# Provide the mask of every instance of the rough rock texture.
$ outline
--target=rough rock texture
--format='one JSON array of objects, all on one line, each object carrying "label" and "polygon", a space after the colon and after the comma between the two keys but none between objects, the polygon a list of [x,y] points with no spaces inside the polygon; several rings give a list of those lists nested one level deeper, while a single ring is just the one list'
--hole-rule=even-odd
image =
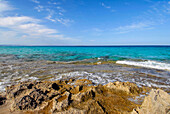
[{"label": "rough rock texture", "polygon": [[160,89],[152,89],[150,93],[147,97],[145,97],[144,101],[141,106],[141,107],[138,108],[133,110],[132,114],[170,114],[170,95],[162,90]]},{"label": "rough rock texture", "polygon": [[0,105],[3,105],[6,101],[6,97],[4,96],[0,96]]},{"label": "rough rock texture", "polygon": [[140,88],[138,88],[136,84],[128,82],[117,82],[119,81],[112,83],[111,82],[105,85],[105,87],[109,88],[110,89],[114,89],[116,91],[120,91],[124,92],[128,94],[132,94],[130,93],[134,94],[138,94],[143,90]]},{"label": "rough rock texture", "polygon": [[[1,112],[8,114],[9,113],[16,113],[49,114],[53,114],[51,113],[58,114],[102,114],[106,113],[110,114],[131,113],[136,113],[141,112],[146,108],[137,109],[140,105],[133,102],[128,99],[140,95],[138,94],[142,94],[144,89],[138,87],[134,84],[129,82],[120,82],[110,83],[106,85],[102,85],[94,86],[90,80],[85,79],[75,80],[71,79],[69,80],[46,81],[40,82],[24,82],[6,88],[6,94],[4,97],[0,97],[0,101],[1,105],[0,108]],[[148,103],[155,103],[159,106],[165,106],[167,102],[166,101],[168,95],[166,93],[166,97],[162,96],[166,92],[159,91],[161,92],[155,92],[159,95],[156,97],[157,101]],[[149,105],[153,107],[152,109],[155,109],[155,104],[150,104],[146,105],[147,101],[144,101],[144,107]],[[151,91],[151,95],[154,96],[154,92]],[[166,106],[165,110],[168,111]],[[161,102],[161,105],[157,104]],[[163,111],[162,109],[159,111]],[[164,98],[164,100],[161,99]]]}]

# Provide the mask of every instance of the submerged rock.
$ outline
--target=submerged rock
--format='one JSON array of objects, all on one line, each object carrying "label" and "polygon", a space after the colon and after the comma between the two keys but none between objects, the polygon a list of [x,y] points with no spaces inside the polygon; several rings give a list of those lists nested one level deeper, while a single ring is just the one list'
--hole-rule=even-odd
[{"label": "submerged rock", "polygon": [[[3,111],[1,112],[16,113],[32,113],[39,114],[37,113],[50,114],[87,114],[85,113],[92,114],[101,114],[108,113],[112,114],[123,113],[138,113],[149,112],[149,110],[165,113],[170,109],[168,108],[169,102],[169,95],[161,90],[152,90],[149,96],[144,99],[146,99],[142,105],[137,104],[129,100],[129,97],[137,96],[142,93],[144,89],[140,88],[136,85],[132,83],[128,82],[119,82],[109,83],[105,85],[100,85],[94,86],[92,82],[86,79],[74,80],[68,80],[47,81],[41,82],[23,82],[17,85],[14,85],[6,88],[6,97],[4,97],[0,102],[3,105],[8,103],[7,111]],[[144,108],[151,105],[150,109]],[[161,106],[165,106],[164,108],[160,108]],[[0,106],[0,110],[2,110],[1,108]]]}]

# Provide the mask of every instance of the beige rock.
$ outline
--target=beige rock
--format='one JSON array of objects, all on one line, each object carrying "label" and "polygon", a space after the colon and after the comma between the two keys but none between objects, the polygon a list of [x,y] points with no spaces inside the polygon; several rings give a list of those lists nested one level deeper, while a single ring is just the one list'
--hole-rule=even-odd
[{"label": "beige rock", "polygon": [[53,114],[85,114],[86,111],[85,110],[81,110],[74,108],[69,108],[71,109],[61,112],[57,112]]},{"label": "beige rock", "polygon": [[80,79],[76,81],[75,84],[76,85],[80,85],[78,86],[85,85],[92,84],[92,81],[91,81],[87,79]]},{"label": "beige rock", "polygon": [[94,88],[90,88],[90,89],[84,92],[80,92],[76,94],[72,95],[72,100],[79,101],[77,102],[85,101],[91,98],[95,97],[95,93],[93,89]]},{"label": "beige rock", "polygon": [[133,110],[132,114],[170,114],[170,95],[162,90],[160,89],[152,89],[150,93],[147,97],[145,97],[144,101],[141,106],[142,107],[138,107],[138,108]]},{"label": "beige rock", "polygon": [[58,96],[55,98],[54,98],[53,102],[54,100],[53,105],[53,111],[62,111],[66,109],[68,107],[69,103],[69,97],[70,93],[69,92],[65,92],[62,96]]},{"label": "beige rock", "polygon": [[132,93],[135,94],[139,93],[141,90],[142,89],[138,88],[136,84],[128,82],[120,82],[118,81],[113,83],[111,82],[103,86],[109,89],[113,89],[113,90],[126,92],[128,94]]}]

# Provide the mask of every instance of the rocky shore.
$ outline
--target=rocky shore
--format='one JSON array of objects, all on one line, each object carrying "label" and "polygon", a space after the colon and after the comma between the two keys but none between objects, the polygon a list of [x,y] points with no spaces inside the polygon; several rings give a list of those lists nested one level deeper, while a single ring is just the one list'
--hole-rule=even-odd
[{"label": "rocky shore", "polygon": [[162,90],[160,89],[154,89],[146,87],[138,87],[136,84],[128,82],[117,82],[119,81],[113,83],[111,82],[107,84],[103,85],[94,85],[90,80],[84,79],[74,80],[76,79],[69,79],[65,80],[49,81],[44,81],[22,82],[16,85],[11,85],[13,86],[6,87],[6,91],[0,95],[0,113],[5,114],[11,113],[16,114],[24,114],[22,113],[31,114],[53,114],[51,113],[58,114],[105,114],[118,114],[122,113],[124,114],[128,113],[135,114],[145,114],[143,113],[150,114],[148,113],[155,114],[163,114],[170,113],[170,95]]}]

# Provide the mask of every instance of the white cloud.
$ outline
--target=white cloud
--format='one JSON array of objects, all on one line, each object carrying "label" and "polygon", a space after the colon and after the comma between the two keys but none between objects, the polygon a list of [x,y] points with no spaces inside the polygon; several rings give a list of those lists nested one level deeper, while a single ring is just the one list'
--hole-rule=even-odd
[{"label": "white cloud", "polygon": [[1,13],[5,11],[13,10],[15,8],[13,8],[9,5],[7,1],[2,1],[0,0],[0,13]]},{"label": "white cloud", "polygon": [[69,23],[73,22],[73,20],[61,18],[56,18],[56,22],[57,21],[62,24],[68,26],[69,24]]},{"label": "white cloud", "polygon": [[101,5],[103,7],[110,10],[110,12],[114,12],[117,11],[111,8],[113,7],[106,5],[106,4],[102,2]]},{"label": "white cloud", "polygon": [[40,24],[37,24],[41,21],[30,17],[22,16],[20,17],[1,17],[0,20],[0,27],[5,27],[15,31],[25,33],[29,35],[33,36],[37,35],[35,36],[49,35],[58,33],[58,31],[54,29],[50,29]]},{"label": "white cloud", "polygon": [[170,12],[170,8],[168,3],[167,5],[167,2],[163,1],[154,2],[150,0],[144,0],[149,2],[149,1],[153,3],[150,7],[151,8],[147,10],[140,15],[135,18],[134,23],[133,20],[130,24],[126,25],[123,25],[119,27],[115,28],[117,29],[112,30],[117,33],[126,33],[134,31],[142,30],[146,30],[155,28],[157,26],[155,25],[165,24],[168,20]]},{"label": "white cloud", "polygon": [[170,4],[170,1],[167,3]]},{"label": "white cloud", "polygon": [[39,4],[40,2],[41,1],[35,0],[30,0],[33,2]]},{"label": "white cloud", "polygon": [[34,19],[30,17],[25,16],[21,16],[19,17],[0,17],[0,26],[4,27],[15,26],[25,23],[31,23],[32,21],[32,23],[40,21],[38,19]]},{"label": "white cloud", "polygon": [[36,7],[34,8],[39,12],[43,11],[44,9],[45,8],[41,5],[39,5]]},{"label": "white cloud", "polygon": [[110,9],[112,7],[110,6],[105,5],[102,1],[101,5],[105,8]]},{"label": "white cloud", "polygon": [[47,19],[53,22],[57,22],[56,21],[55,19],[52,19],[52,15],[49,14],[46,18]]},{"label": "white cloud", "polygon": [[116,32],[119,33],[127,33],[133,31],[142,30],[147,29],[151,29],[152,27],[151,28],[151,23],[145,22],[141,22],[139,23],[134,23],[129,25],[123,26],[121,26],[115,29]]},{"label": "white cloud", "polygon": [[[26,44],[31,44],[31,42],[36,42],[37,45],[40,42],[42,45],[43,43],[48,44],[48,42],[54,44],[58,42],[64,42],[64,40],[71,41],[69,42],[76,41],[76,39],[71,39],[73,38],[66,37],[58,32],[56,29],[52,29],[42,24],[41,25],[42,21],[39,19],[34,18],[27,16],[17,16],[19,15],[13,16],[7,16],[3,15],[3,12],[8,11],[13,9],[15,8],[10,7],[7,2],[1,2],[0,0],[0,6],[4,6],[2,7],[0,7],[1,14],[2,14],[0,17],[0,32],[1,36],[0,39],[1,45],[4,41],[7,45],[9,40],[10,44],[17,44],[25,42],[23,43]],[[51,40],[48,40],[49,39]],[[46,42],[43,42],[44,41]]]}]

